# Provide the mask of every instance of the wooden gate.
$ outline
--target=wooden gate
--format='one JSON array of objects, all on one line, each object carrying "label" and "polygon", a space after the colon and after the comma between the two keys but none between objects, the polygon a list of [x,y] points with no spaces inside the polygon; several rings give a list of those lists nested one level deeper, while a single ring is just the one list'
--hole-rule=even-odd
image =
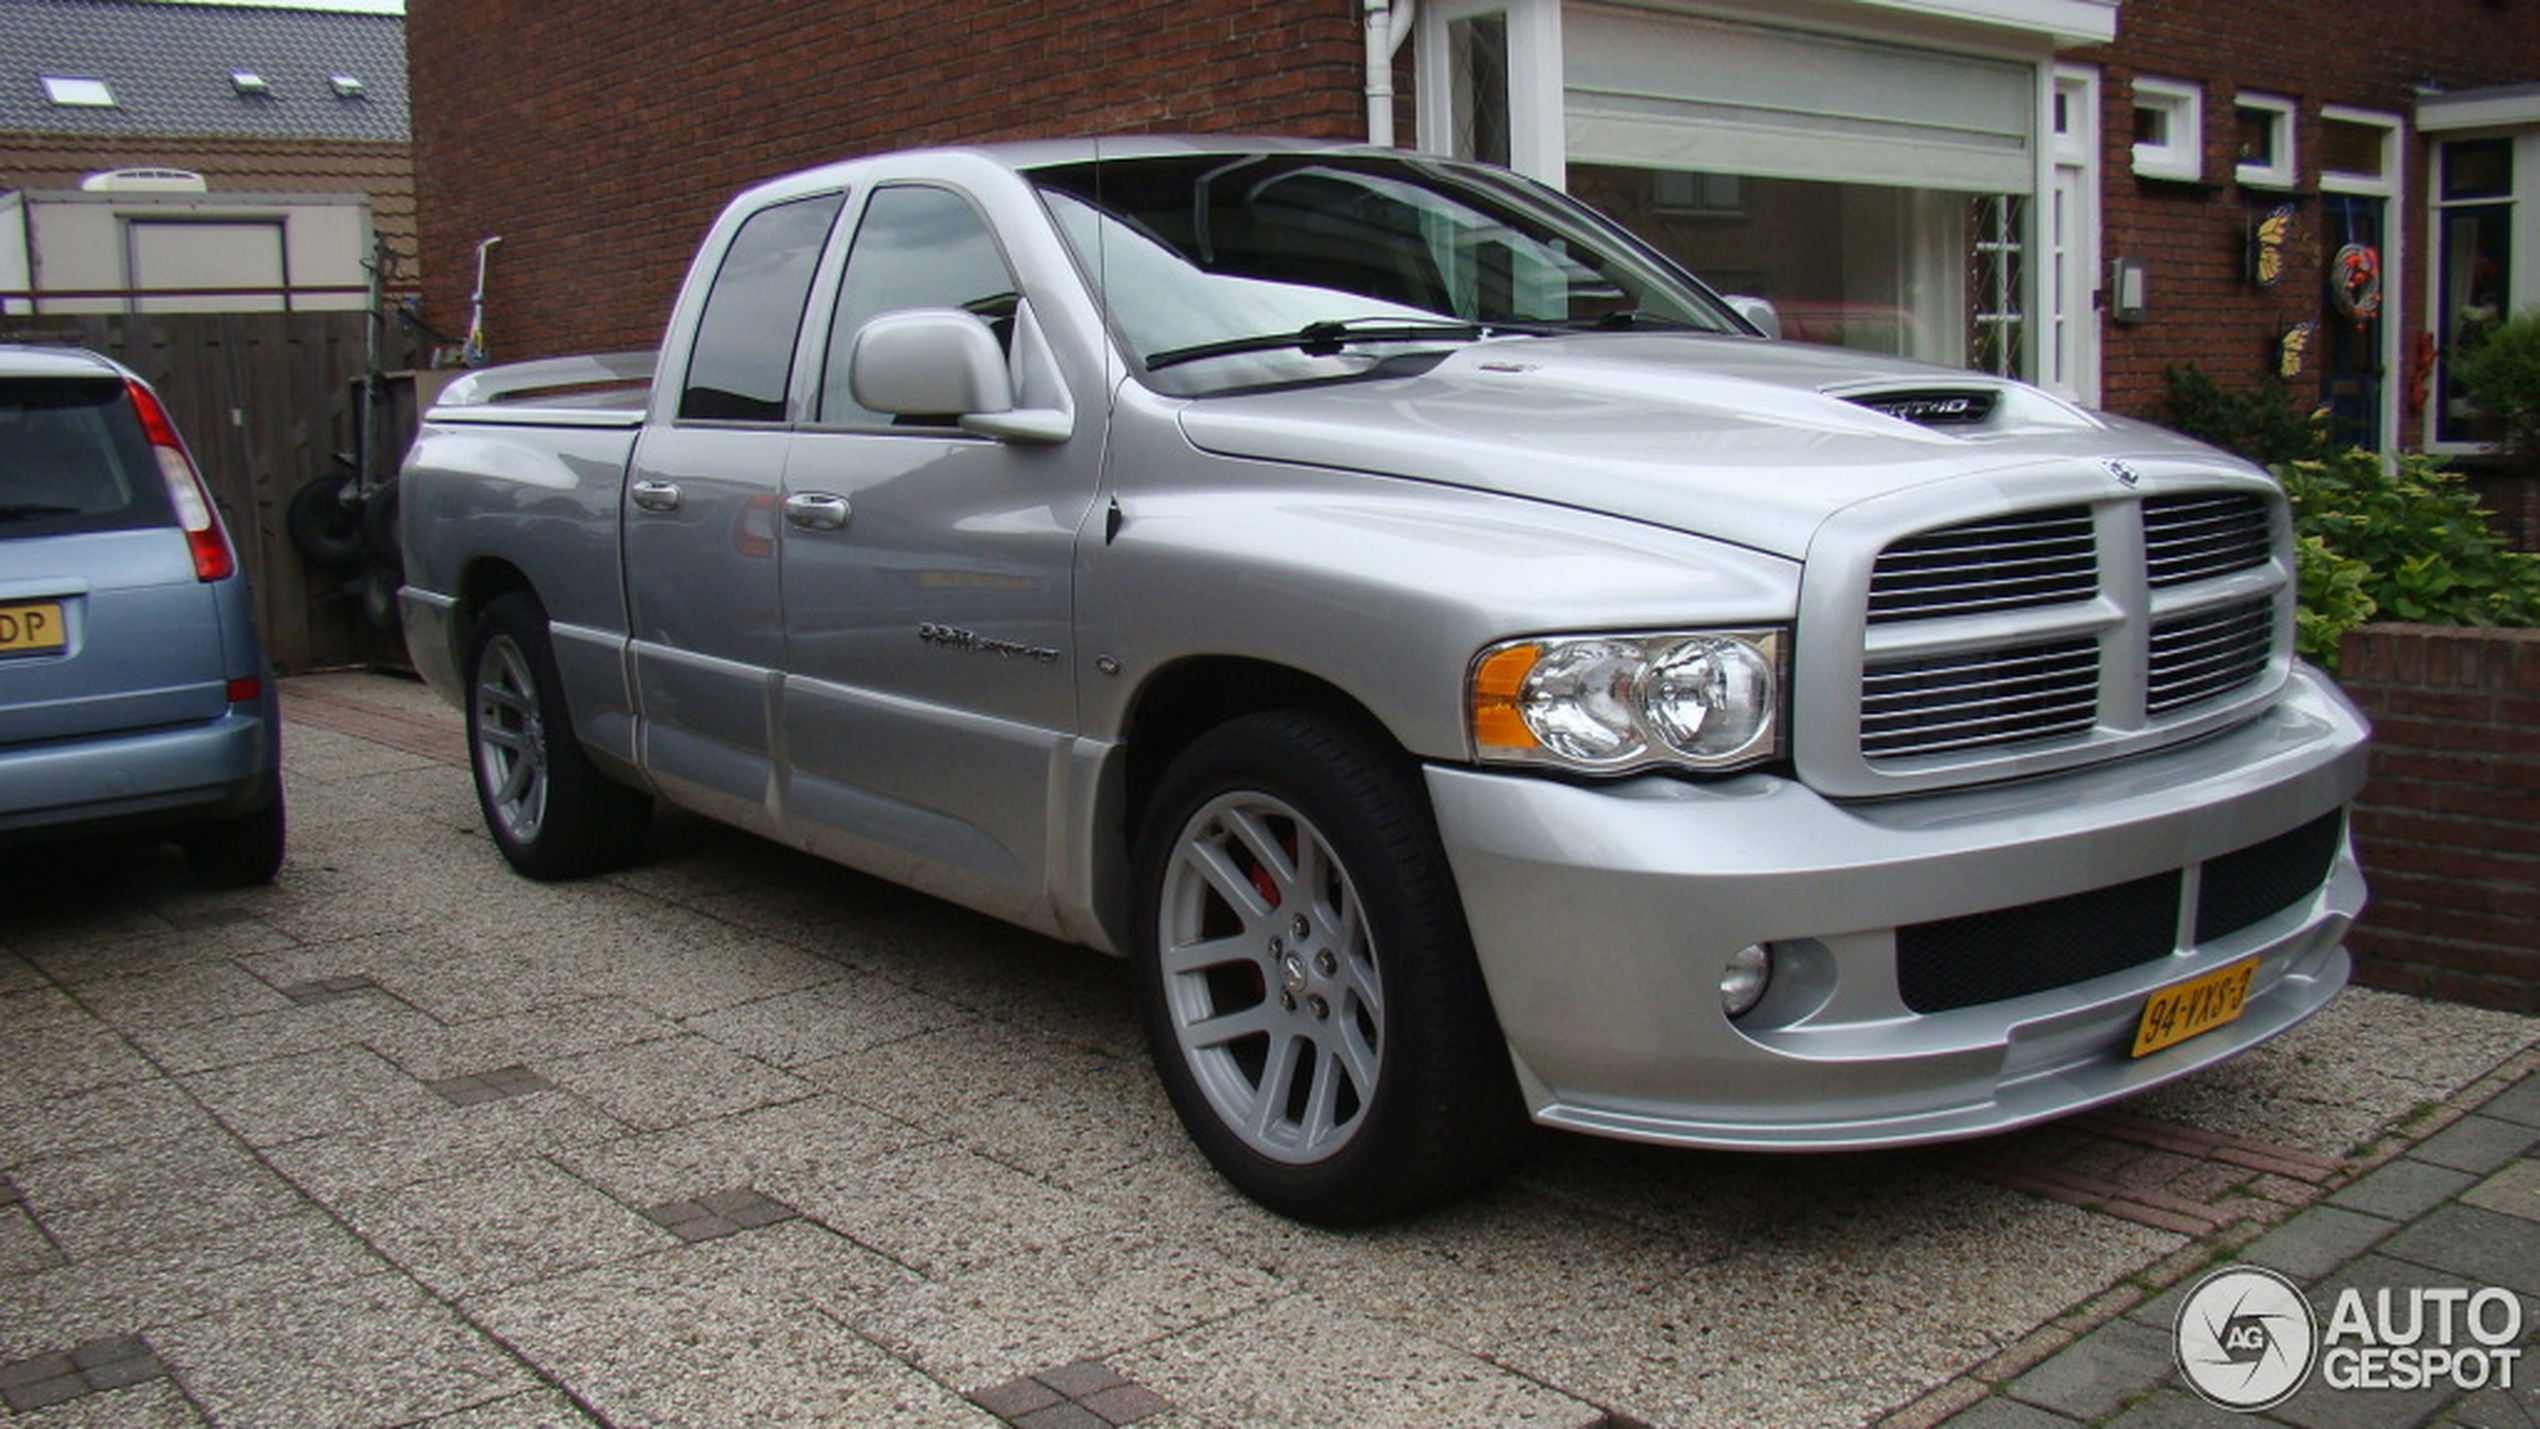
[{"label": "wooden gate", "polygon": [[[287,534],[289,502],[303,484],[339,468],[335,454],[353,452],[360,379],[366,368],[366,315],[358,312],[327,313],[0,315],[0,342],[86,347],[122,362],[158,389],[202,468],[253,582],[269,656],[283,673],[356,664],[404,664],[402,640],[392,628],[382,630],[366,608],[361,578],[306,567]],[[391,472],[413,432],[413,403],[383,403],[378,472]],[[411,369],[421,358],[416,340],[393,329],[382,342],[382,369]],[[410,380],[383,384],[382,393],[413,390]]]}]

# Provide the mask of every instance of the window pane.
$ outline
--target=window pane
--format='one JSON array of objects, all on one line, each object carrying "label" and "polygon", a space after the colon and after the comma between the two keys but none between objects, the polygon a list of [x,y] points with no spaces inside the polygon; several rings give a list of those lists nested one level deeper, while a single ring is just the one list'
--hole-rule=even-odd
[{"label": "window pane", "polygon": [[855,424],[889,420],[856,404],[850,391],[848,358],[855,333],[869,320],[884,313],[924,308],[958,308],[981,316],[1009,343],[1017,298],[1013,278],[982,219],[966,200],[949,190],[905,185],[877,191],[858,225],[829,336],[819,418],[825,424]]},{"label": "window pane", "polygon": [[1737,207],[1696,209],[1669,200],[1709,190],[1710,176],[1670,176],[1651,170],[1573,163],[1568,175],[1572,191],[1637,231],[1722,291],[1768,297],[1777,307],[1786,337],[2009,372],[2024,372],[2027,359],[2025,230],[2030,218],[2025,197],[1747,175],[1736,180]]},{"label": "window pane", "polygon": [[2491,139],[2444,144],[2442,162],[2442,197],[2446,200],[2511,197],[2512,139]]},{"label": "window pane", "polygon": [[1510,158],[1510,110],[1507,18],[1503,12],[1458,19],[1449,26],[1453,83],[1454,154],[1506,166]]},{"label": "window pane", "polygon": [[2321,168],[2326,172],[2360,176],[2381,177],[2385,172],[2389,127],[2377,124],[2329,119],[2323,122],[2321,141]]},{"label": "window pane", "polygon": [[[2512,210],[2508,204],[2490,204],[2445,209],[2440,212],[2440,317],[2446,356],[2454,358],[2475,347],[2504,316],[2512,296],[2510,235]],[[2469,395],[2452,376],[2458,362],[2446,361],[2443,370],[2437,438],[2448,441],[2478,440]]]},{"label": "window pane", "polygon": [[844,196],[828,195],[770,207],[749,218],[726,254],[707,299],[678,415],[685,419],[783,422],[793,354],[819,253]]},{"label": "window pane", "polygon": [[2238,142],[2238,162],[2251,167],[2272,167],[2277,161],[2279,127],[2287,117],[2280,111],[2263,107],[2241,106],[2235,112]]}]

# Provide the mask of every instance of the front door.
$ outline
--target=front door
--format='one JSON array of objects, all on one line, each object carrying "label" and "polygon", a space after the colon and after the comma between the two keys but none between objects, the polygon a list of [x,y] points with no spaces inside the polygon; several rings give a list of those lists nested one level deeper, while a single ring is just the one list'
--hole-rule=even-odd
[{"label": "front door", "polygon": [[1046,922],[1048,789],[1076,709],[1069,619],[1075,542],[1097,496],[1100,442],[1092,431],[1055,445],[1015,445],[963,433],[953,421],[882,416],[860,407],[848,385],[847,356],[855,331],[877,314],[915,308],[961,308],[982,317],[1013,351],[1033,321],[1029,299],[979,213],[961,193],[931,184],[878,187],[856,220],[811,421],[795,437],[786,462],[781,564],[789,671],[781,708],[788,807],[797,836],[833,858],[874,868],[1027,923]]}]

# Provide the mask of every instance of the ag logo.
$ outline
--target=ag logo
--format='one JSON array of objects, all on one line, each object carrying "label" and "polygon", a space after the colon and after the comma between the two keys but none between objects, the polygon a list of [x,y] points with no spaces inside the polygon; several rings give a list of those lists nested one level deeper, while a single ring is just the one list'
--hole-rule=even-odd
[{"label": "ag logo", "polygon": [[2317,1354],[2318,1338],[2314,1313],[2300,1290],[2276,1272],[2244,1266],[2217,1271],[2197,1283],[2182,1303],[2174,1329],[2176,1361],[2190,1386],[2209,1402],[2231,1411],[2256,1412],[2277,1406],[2297,1391],[2308,1378]]}]

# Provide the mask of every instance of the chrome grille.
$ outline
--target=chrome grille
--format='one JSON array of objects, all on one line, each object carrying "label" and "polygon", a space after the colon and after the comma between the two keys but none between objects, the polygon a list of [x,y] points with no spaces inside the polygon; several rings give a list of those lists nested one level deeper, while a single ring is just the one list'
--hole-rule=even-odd
[{"label": "chrome grille", "polygon": [[2201,495],[2153,498],[2142,504],[2148,580],[2156,590],[2265,566],[2272,554],[2272,538],[2266,505],[2256,497],[2240,494]]},{"label": "chrome grille", "polygon": [[2090,598],[2097,585],[2097,543],[2094,523],[2088,507],[2068,507],[1948,526],[1905,538],[1881,552],[1872,575],[1867,618],[1874,623],[2037,607]]},{"label": "chrome grille", "polygon": [[2213,698],[2258,678],[2265,671],[2271,652],[2275,610],[2270,600],[2261,599],[2158,622],[2151,631],[2147,711],[2156,717]]},{"label": "chrome grille", "polygon": [[[2253,483],[2139,462],[2120,473],[2090,468],[2023,474],[2040,490],[2033,509],[1946,512],[1933,489],[1921,522],[1887,521],[1867,506],[1829,521],[1811,547],[1802,619],[1812,636],[1803,641],[1794,753],[1813,784],[1843,796],[1874,797],[2069,769],[2219,729],[2261,706],[2291,663],[2293,572],[2281,497]],[[1998,499],[2003,486],[1988,482],[1981,495]]]},{"label": "chrome grille", "polygon": [[2015,649],[1988,649],[1959,655],[1878,662],[1865,669],[1861,716],[1861,752],[1874,759],[1936,754],[2086,734],[2096,724],[2099,680],[2099,649],[2095,640],[2077,639]]}]

